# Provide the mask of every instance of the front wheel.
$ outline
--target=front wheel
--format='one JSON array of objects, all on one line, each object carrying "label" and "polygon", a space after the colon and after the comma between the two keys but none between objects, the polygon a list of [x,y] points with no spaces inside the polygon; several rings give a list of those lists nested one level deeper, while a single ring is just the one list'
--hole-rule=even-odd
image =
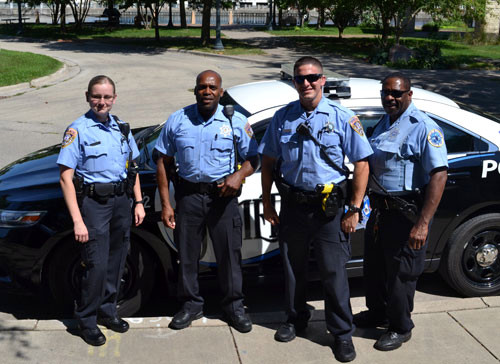
[{"label": "front wheel", "polygon": [[465,296],[482,296],[500,293],[500,259],[499,255],[500,245],[500,213],[491,213],[475,217],[461,225],[454,231],[449,240],[441,261],[440,271],[445,280],[458,292]]},{"label": "front wheel", "polygon": [[[118,315],[121,317],[128,317],[134,314],[146,303],[150,296],[154,285],[155,274],[154,273],[154,262],[147,250],[137,242],[131,241],[130,248],[126,260],[120,287],[117,305]],[[82,272],[82,268],[79,250],[78,243],[73,240],[63,242],[54,253],[48,267],[48,285],[53,298],[65,311],[69,312],[73,311],[75,299],[80,295],[80,279]]]}]

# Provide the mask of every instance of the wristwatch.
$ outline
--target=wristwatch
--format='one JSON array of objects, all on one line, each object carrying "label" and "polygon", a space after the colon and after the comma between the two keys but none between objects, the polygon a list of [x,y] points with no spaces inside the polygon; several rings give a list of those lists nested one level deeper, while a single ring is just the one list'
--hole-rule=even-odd
[{"label": "wristwatch", "polygon": [[144,204],[143,200],[138,200],[137,202],[136,200],[134,204],[136,205],[140,204],[144,205]]},{"label": "wristwatch", "polygon": [[354,205],[349,205],[348,212],[359,213],[363,212],[362,211],[361,208]]}]

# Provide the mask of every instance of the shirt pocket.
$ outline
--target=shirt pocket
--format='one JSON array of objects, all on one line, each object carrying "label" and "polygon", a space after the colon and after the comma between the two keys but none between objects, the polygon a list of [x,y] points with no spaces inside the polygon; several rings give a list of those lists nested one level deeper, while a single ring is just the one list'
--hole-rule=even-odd
[{"label": "shirt pocket", "polygon": [[84,147],[85,160],[83,164],[85,169],[91,172],[100,172],[106,170],[107,166],[107,149],[103,146],[90,146],[88,145]]},{"label": "shirt pocket", "polygon": [[289,135],[285,135],[281,136],[280,141],[282,152],[282,156],[283,160],[288,161],[297,161],[299,157],[299,146],[298,139],[296,134],[291,134]]},{"label": "shirt pocket", "polygon": [[339,157],[340,160],[341,158],[342,153],[339,153],[340,149],[340,139],[338,135],[333,133],[331,134],[323,134],[322,137],[321,142],[325,149],[328,155],[332,158]]},{"label": "shirt pocket", "polygon": [[234,145],[233,144],[233,140],[230,138],[218,138],[220,139],[213,140],[211,146],[211,152],[213,153],[212,157],[216,159],[219,163],[219,164],[223,164],[227,163],[233,150]]},{"label": "shirt pocket", "polygon": [[186,137],[182,137],[177,139],[177,148],[179,160],[182,164],[182,162],[187,162],[192,161],[195,157],[195,151],[194,153],[195,147],[195,138]]}]

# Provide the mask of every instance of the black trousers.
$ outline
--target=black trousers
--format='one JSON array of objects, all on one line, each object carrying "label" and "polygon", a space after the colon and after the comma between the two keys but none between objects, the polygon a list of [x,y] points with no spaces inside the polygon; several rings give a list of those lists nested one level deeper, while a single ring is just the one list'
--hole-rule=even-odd
[{"label": "black trousers", "polygon": [[244,314],[242,286],[241,257],[242,235],[242,225],[236,197],[227,197],[221,198],[217,196],[197,193],[188,194],[178,193],[176,197],[177,207],[176,227],[174,231],[175,240],[179,253],[179,277],[178,298],[183,304],[183,308],[190,313],[195,313],[202,310],[204,301],[199,292],[198,273],[200,254],[202,243],[206,236],[207,227],[211,239],[218,267],[218,280],[223,294],[222,307],[227,314]]},{"label": "black trousers", "polygon": [[82,328],[95,328],[97,315],[101,317],[113,317],[117,316],[116,305],[120,283],[130,241],[131,211],[129,199],[126,194],[112,197],[105,203],[100,203],[89,197],[84,197],[80,210],[89,234],[89,241],[81,245],[81,257],[84,269],[81,279],[81,296],[78,300],[75,310],[75,316]]},{"label": "black trousers", "polygon": [[297,204],[290,202],[282,202],[280,217],[279,240],[285,275],[285,295],[288,318],[291,323],[301,320],[307,320],[310,316],[306,302],[310,245],[313,244],[314,251],[323,284],[325,300],[325,318],[327,327],[331,334],[342,340],[350,340],[354,330],[346,265],[351,255],[349,235],[342,232],[340,224],[344,209],[339,209],[338,214],[333,218],[326,218],[320,207]]},{"label": "black trousers", "polygon": [[411,250],[408,245],[408,239],[413,223],[397,211],[373,210],[367,225],[365,233],[364,264],[364,275],[366,302],[368,309],[377,316],[389,319],[389,330],[401,333],[405,333],[413,329],[414,324],[410,317],[414,306],[414,297],[418,278],[424,269],[427,242],[420,250]]}]

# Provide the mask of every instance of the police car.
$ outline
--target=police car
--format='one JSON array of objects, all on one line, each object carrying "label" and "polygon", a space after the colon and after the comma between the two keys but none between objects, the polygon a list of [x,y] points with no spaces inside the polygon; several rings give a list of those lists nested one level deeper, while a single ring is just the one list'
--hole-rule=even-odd
[{"label": "police car", "polygon": [[[460,294],[466,296],[481,296],[500,293],[500,188],[500,123],[492,117],[473,112],[445,97],[413,86],[413,103],[440,125],[444,133],[448,150],[449,168],[447,185],[432,226],[426,260],[426,272],[439,271],[450,285]],[[0,276],[2,280],[48,294],[59,304],[70,307],[79,290],[78,273],[81,268],[77,246],[73,239],[72,223],[66,208],[59,185],[59,173],[56,161],[60,146],[56,145],[33,153],[7,166],[0,170]],[[119,311],[122,316],[131,315],[147,302],[154,288],[176,290],[177,250],[171,232],[162,225],[160,218],[161,205],[155,179],[157,156],[154,147],[163,125],[156,125],[151,127],[133,130],[140,152],[140,175],[147,215],[143,225],[131,229],[131,246],[127,259],[119,300]],[[263,274],[281,273],[276,229],[264,220],[261,199],[260,172],[246,179],[239,203],[244,223],[242,257],[246,279]],[[285,68],[282,79],[245,84],[229,88],[221,101],[222,104],[231,104],[248,118],[259,142],[274,112],[298,97]],[[365,129],[374,125],[384,113],[379,96],[381,85],[378,80],[351,78],[335,75],[328,77],[324,94],[356,112]],[[348,265],[349,276],[362,276],[364,227],[361,223],[352,237],[352,258]],[[215,258],[210,241],[206,240],[201,254],[200,273],[201,277],[212,277],[216,268]],[[365,223],[370,213],[369,199],[365,198],[363,209]],[[279,195],[273,190],[273,201],[278,211],[280,206]]]}]

